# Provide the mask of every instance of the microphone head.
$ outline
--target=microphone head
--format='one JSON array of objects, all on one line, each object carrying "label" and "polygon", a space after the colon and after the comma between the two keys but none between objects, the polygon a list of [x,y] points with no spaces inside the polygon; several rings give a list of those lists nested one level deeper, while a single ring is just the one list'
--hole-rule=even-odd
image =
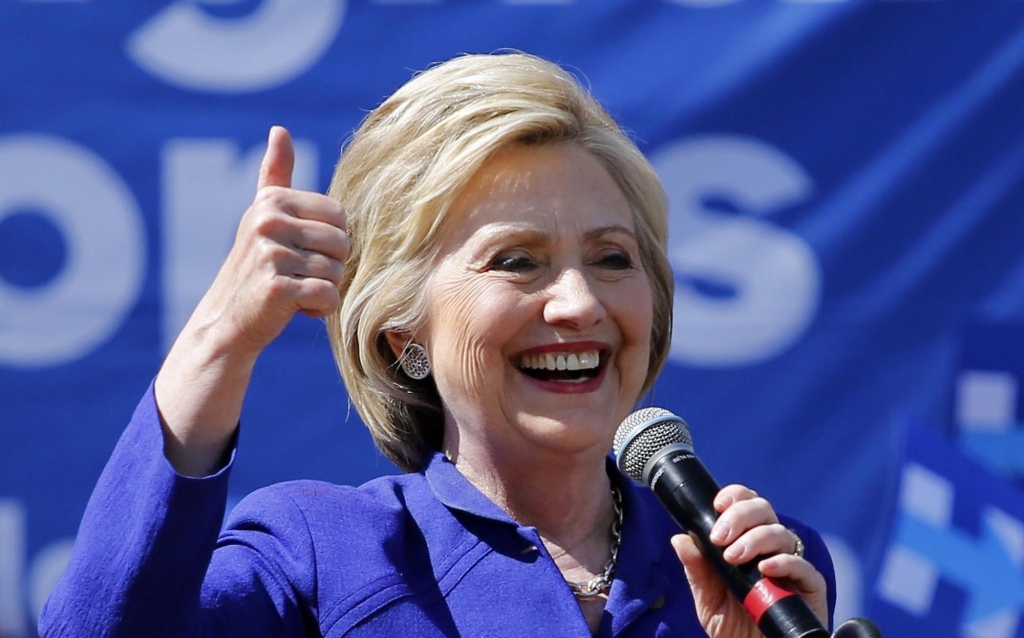
[{"label": "microphone head", "polygon": [[681,445],[688,447],[692,450],[692,440],[688,426],[681,418],[662,408],[651,407],[638,410],[629,415],[619,426],[614,437],[613,448],[617,465],[621,471],[635,481],[642,483],[646,481],[644,470],[647,463],[656,453],[668,446]]}]

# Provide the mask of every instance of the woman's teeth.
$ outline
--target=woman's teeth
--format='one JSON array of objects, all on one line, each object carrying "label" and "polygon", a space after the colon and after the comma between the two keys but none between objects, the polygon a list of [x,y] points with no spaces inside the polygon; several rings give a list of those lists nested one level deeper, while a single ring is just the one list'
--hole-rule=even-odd
[{"label": "woman's teeth", "polygon": [[599,354],[597,350],[574,353],[547,353],[521,356],[520,367],[524,369],[557,371],[555,370],[566,370],[570,371],[596,369],[599,364]]}]

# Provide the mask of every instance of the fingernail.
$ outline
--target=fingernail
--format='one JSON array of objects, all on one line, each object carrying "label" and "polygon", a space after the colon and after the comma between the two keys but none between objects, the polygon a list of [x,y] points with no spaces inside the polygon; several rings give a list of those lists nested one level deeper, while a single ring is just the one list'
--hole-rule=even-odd
[{"label": "fingernail", "polygon": [[710,535],[711,540],[717,543],[725,540],[729,535],[730,530],[727,526],[723,525],[716,524],[713,528]]},{"label": "fingernail", "polygon": [[731,545],[724,551],[723,556],[727,559],[731,560],[736,559],[743,555],[746,551],[746,547],[741,543],[736,543]]}]

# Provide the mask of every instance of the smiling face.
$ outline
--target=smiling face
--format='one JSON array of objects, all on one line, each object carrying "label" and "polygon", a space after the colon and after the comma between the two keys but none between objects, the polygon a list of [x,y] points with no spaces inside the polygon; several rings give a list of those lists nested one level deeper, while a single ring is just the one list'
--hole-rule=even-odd
[{"label": "smiling face", "polygon": [[519,459],[521,454],[590,452],[601,458],[609,451],[614,430],[638,399],[648,370],[652,322],[652,292],[640,258],[631,211],[625,197],[599,161],[577,143],[562,143],[539,146],[512,146],[501,151],[476,174],[450,211],[453,228],[445,239],[429,289],[425,326],[415,337],[428,348],[434,378],[445,409],[445,447],[449,455]]}]

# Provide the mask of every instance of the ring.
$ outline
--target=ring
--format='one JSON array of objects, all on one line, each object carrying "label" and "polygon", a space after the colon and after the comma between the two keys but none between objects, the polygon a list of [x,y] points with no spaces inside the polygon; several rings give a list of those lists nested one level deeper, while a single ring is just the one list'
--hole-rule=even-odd
[{"label": "ring", "polygon": [[792,552],[791,551],[792,555],[802,558],[804,556],[805,548],[804,544],[800,536],[791,530],[788,530],[793,534],[795,542],[795,546]]}]

